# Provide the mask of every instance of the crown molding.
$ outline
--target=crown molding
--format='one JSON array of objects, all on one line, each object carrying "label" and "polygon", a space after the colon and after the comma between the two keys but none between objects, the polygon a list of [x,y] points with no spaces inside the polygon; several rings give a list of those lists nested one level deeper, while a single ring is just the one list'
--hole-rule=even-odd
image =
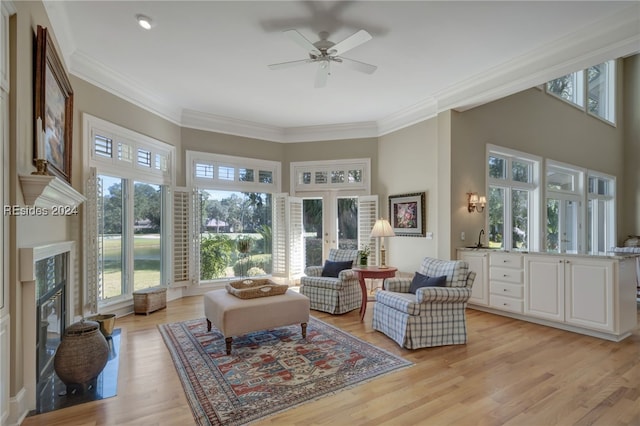
[{"label": "crown molding", "polygon": [[382,136],[409,126],[433,117],[438,114],[438,103],[436,98],[429,98],[386,117],[378,121],[378,136]]},{"label": "crown molding", "polygon": [[267,125],[251,121],[227,117],[188,109],[183,109],[181,117],[181,126],[200,130],[251,138],[277,142],[282,142],[284,139],[284,129],[279,127]]},{"label": "crown molding", "polygon": [[182,109],[148,91],[141,89],[144,85],[129,78],[115,71],[108,66],[96,60],[84,52],[77,50],[70,56],[70,72],[78,77],[119,97],[133,104],[149,111],[177,125],[181,125],[181,121]]},{"label": "crown molding", "polygon": [[284,129],[284,139],[282,142],[288,143],[297,142],[306,142],[347,139],[374,138],[379,136],[378,126],[376,122],[359,122],[355,123],[350,123],[326,125],[294,127]]}]

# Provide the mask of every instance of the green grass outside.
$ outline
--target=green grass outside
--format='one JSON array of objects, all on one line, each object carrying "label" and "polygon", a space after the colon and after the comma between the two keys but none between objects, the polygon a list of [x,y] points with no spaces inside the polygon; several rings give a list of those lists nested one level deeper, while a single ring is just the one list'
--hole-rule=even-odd
[{"label": "green grass outside", "polygon": [[[134,290],[138,290],[159,285],[160,283],[160,236],[157,234],[147,234],[134,237]],[[121,243],[120,236],[111,238],[105,238],[103,242],[103,292],[102,299],[121,295],[122,272]]]}]

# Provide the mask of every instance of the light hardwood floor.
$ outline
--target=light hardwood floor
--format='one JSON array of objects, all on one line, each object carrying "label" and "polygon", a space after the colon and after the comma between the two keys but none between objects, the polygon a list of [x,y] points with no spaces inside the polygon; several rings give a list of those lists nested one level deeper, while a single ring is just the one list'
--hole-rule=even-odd
[{"label": "light hardwood floor", "polygon": [[[370,302],[364,322],[360,322],[357,310],[339,317],[312,311],[313,315],[352,334],[414,362],[414,366],[319,400],[311,402],[266,419],[258,425],[309,425],[320,424],[343,425],[533,425],[640,425],[640,330],[620,344],[468,309],[469,344],[411,351],[400,348],[387,337],[371,328],[372,304]],[[171,359],[157,328],[158,324],[203,317],[202,297],[198,296],[169,302],[167,309],[145,316],[118,317],[116,326],[122,329],[118,393],[115,397],[27,418],[22,425],[192,425],[194,421]]]}]

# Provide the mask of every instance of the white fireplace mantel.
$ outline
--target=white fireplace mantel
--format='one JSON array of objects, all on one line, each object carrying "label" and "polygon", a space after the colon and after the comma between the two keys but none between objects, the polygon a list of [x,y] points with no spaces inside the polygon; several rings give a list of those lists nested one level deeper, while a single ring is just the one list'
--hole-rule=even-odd
[{"label": "white fireplace mantel", "polygon": [[26,205],[44,208],[49,208],[59,206],[65,206],[76,207],[83,202],[87,200],[85,197],[64,181],[57,177],[48,175],[20,175],[19,178],[25,202]]}]

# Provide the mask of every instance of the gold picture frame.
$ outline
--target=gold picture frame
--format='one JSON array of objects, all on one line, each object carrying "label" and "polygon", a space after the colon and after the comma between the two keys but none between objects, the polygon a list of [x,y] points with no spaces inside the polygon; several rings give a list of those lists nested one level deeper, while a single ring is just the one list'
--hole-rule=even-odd
[{"label": "gold picture frame", "polygon": [[38,25],[36,38],[34,104],[34,164],[37,159],[47,160],[48,172],[61,178],[70,183],[71,179],[73,100],[73,90],[57,53],[46,28]]}]

